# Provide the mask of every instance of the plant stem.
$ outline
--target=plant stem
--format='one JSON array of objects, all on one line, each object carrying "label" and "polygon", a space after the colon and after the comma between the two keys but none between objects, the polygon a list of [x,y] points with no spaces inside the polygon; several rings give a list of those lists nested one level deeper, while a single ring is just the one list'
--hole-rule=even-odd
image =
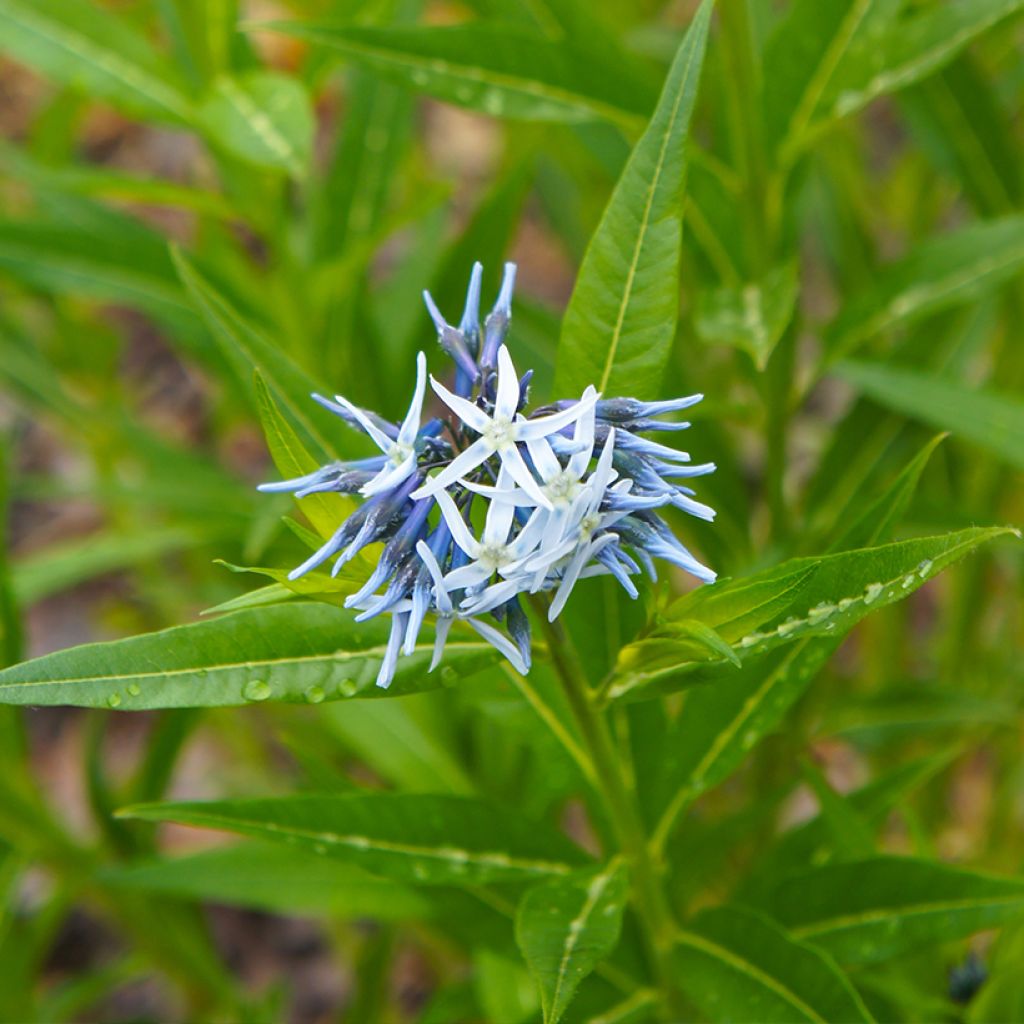
[{"label": "plant stem", "polygon": [[653,972],[662,991],[666,1011],[671,1019],[679,1019],[680,1009],[674,984],[671,954],[676,926],[647,841],[646,831],[636,801],[623,782],[624,772],[605,717],[594,705],[592,694],[572,640],[559,622],[548,622],[546,602],[537,600],[534,605],[546,636],[553,664],[563,683],[564,689],[586,745],[597,776],[597,788],[604,801],[619,848],[629,866],[635,908],[646,939]]}]

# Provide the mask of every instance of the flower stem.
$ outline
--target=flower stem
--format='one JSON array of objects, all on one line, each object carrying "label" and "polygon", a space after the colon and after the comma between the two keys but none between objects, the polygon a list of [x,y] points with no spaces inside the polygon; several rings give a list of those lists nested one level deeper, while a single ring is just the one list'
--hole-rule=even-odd
[{"label": "flower stem", "polygon": [[678,1019],[681,1011],[675,987],[671,956],[676,926],[649,847],[642,818],[635,800],[623,781],[625,775],[604,714],[595,707],[591,691],[572,640],[559,621],[548,622],[546,602],[534,599],[534,606],[547,638],[549,651],[587,748],[597,776],[597,788],[604,802],[618,845],[630,869],[634,904],[648,947],[652,970],[662,991],[665,1009],[670,1019]]}]

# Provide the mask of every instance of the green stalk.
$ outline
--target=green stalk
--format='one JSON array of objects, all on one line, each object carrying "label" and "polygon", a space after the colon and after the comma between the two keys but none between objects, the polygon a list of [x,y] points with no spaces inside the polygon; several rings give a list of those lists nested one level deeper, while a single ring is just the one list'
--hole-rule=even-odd
[{"label": "green stalk", "polygon": [[627,776],[603,712],[598,710],[574,645],[561,623],[548,621],[546,602],[535,601],[534,606],[545,633],[553,664],[560,678],[596,772],[598,792],[602,799],[621,853],[629,866],[634,905],[647,945],[653,973],[661,989],[668,1019],[680,1019],[681,1008],[673,981],[674,975],[671,958],[676,926],[655,862],[651,855],[641,814],[634,798],[622,780]]}]

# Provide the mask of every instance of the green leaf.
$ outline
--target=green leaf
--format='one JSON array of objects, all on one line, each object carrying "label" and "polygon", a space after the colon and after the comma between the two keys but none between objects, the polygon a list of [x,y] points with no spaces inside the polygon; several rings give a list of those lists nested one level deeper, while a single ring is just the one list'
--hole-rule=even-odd
[{"label": "green leaf", "polygon": [[82,582],[118,570],[130,570],[144,563],[153,563],[167,554],[197,546],[205,542],[209,536],[178,527],[156,527],[136,533],[104,532],[47,548],[15,564],[12,568],[12,580],[16,597],[27,605]]},{"label": "green leaf", "polygon": [[832,845],[839,853],[841,859],[846,859],[871,856],[875,852],[874,831],[849,799],[835,790],[819,767],[808,758],[802,758],[800,765],[804,780],[813,792],[819,806],[821,820],[832,836]]},{"label": "green leaf", "polygon": [[277,845],[248,841],[181,857],[103,868],[98,877],[102,884],[195,900],[209,901],[279,913],[341,916],[348,919],[367,916],[382,920],[423,918],[429,915],[430,902],[413,889],[398,885],[393,879],[380,879],[356,866]]},{"label": "green leaf", "polygon": [[940,378],[915,370],[880,363],[842,362],[836,369],[837,373],[869,397],[892,410],[940,429],[978,445],[1017,468],[1024,468],[1024,402],[1020,397],[969,388],[961,381]]},{"label": "green leaf", "polygon": [[579,395],[591,383],[602,393],[648,397],[657,393],[675,334],[679,302],[679,277],[687,139],[703,61],[712,0],[704,0],[681,43],[650,122],[632,152],[587,249],[562,326],[556,369],[555,390],[562,395]]},{"label": "green leaf", "polygon": [[[733,894],[736,900],[746,905],[764,906],[778,884],[798,872],[836,859],[842,852],[836,846],[822,813],[815,817],[782,833],[769,845],[761,849],[756,864]],[[874,835],[894,809],[903,805],[919,790],[952,764],[962,751],[954,746],[900,765],[843,797],[856,815],[872,827]]]},{"label": "green leaf", "polygon": [[782,161],[788,162],[798,147],[804,142],[834,75],[858,34],[879,17],[878,9],[886,10],[886,0],[794,0],[766,44],[764,58],[765,132],[768,145],[777,150]]},{"label": "green leaf", "polygon": [[929,314],[973,301],[990,293],[1016,276],[1024,269],[1024,216],[1013,215],[974,224],[921,244],[905,258],[880,270],[867,290],[850,298],[825,333],[824,344],[828,361],[839,358],[868,340],[894,327],[909,323]]},{"label": "green leaf", "polygon": [[326,414],[315,421],[309,414],[315,406],[310,397],[313,392],[329,393],[295,363],[259,329],[245,319],[176,245],[171,251],[175,267],[196,309],[203,317],[231,364],[239,368],[239,375],[245,387],[251,387],[253,370],[258,370],[279,405],[285,409],[294,428],[299,431],[305,445],[312,448],[319,464],[329,461],[339,452],[351,450],[351,435],[339,420]]},{"label": "green leaf", "polygon": [[831,864],[804,872],[781,883],[772,895],[768,904],[772,913],[798,936],[832,953],[841,963],[858,964],[888,959],[915,948],[952,941],[998,925],[1024,914],[1024,881],[967,871],[935,862],[911,858],[882,856],[864,860]]},{"label": "green leaf", "polygon": [[615,861],[601,870],[585,872],[543,883],[530,889],[521,899],[516,920],[517,942],[540,989],[545,1024],[554,1024],[561,1019],[580,983],[614,948],[618,940],[629,890],[627,873],[621,862]]},{"label": "green leaf", "polygon": [[298,179],[305,175],[310,161],[315,123],[310,97],[301,82],[293,78],[272,72],[253,71],[235,77],[224,75],[217,78],[199,110],[199,122],[211,143],[248,163],[261,167],[286,171]]},{"label": "green leaf", "polygon": [[[282,415],[261,373],[255,370],[254,377],[256,404],[259,417],[273,462],[284,479],[295,479],[314,471],[321,465],[307,450],[287,419]],[[294,500],[320,536],[325,539],[333,535],[341,524],[356,508],[350,497],[333,492],[321,492]],[[280,578],[279,583],[293,582]]]},{"label": "green leaf", "polygon": [[0,221],[0,266],[18,280],[51,293],[81,295],[134,307],[194,331],[200,326],[177,281],[158,236],[141,229],[137,232],[109,232],[92,225],[80,227],[72,223],[56,224],[34,221]]},{"label": "green leaf", "polygon": [[1010,212],[1019,204],[1022,184],[1020,145],[1012,130],[1012,118],[997,92],[997,82],[966,53],[941,72],[902,96],[901,104],[916,142],[937,168],[950,171],[961,183],[976,209],[987,216]]},{"label": "green leaf", "polygon": [[679,966],[681,987],[710,1021],[753,1021],[782,1024],[868,1021],[872,1019],[859,996],[831,958],[759,914],[736,907],[724,906],[699,913],[677,936],[676,962]]},{"label": "green leaf", "polygon": [[908,16],[891,19],[880,32],[864,33],[858,36],[831,78],[815,114],[815,120],[820,123],[848,115],[860,109],[877,97],[897,91],[928,76],[950,61],[980,35],[1024,8],[1023,0],[955,0],[918,10]]},{"label": "green leaf", "polygon": [[[771,589],[773,583],[794,579],[799,572],[813,569],[813,574],[799,594],[802,613],[751,631],[733,641],[731,629],[717,629],[745,664],[761,655],[809,637],[841,637],[868,614],[904,598],[943,569],[985,542],[1017,531],[1010,528],[971,528],[949,534],[817,557],[793,559],[735,585]],[[670,620],[659,624],[651,636],[623,649],[609,693],[611,699],[647,697],[720,677],[713,670],[717,662],[691,655],[692,645],[677,634]],[[679,643],[678,657],[673,660],[663,645],[664,641]],[[687,615],[706,621],[699,609],[690,606]],[[644,645],[651,651],[651,640],[658,642],[648,663]]]},{"label": "green leaf", "polygon": [[722,344],[737,347],[749,353],[759,369],[763,370],[771,353],[791,320],[796,304],[799,288],[796,263],[788,263],[771,271],[760,280],[740,286],[726,285],[700,294],[695,315],[695,328],[701,340],[710,344]]},{"label": "green leaf", "polygon": [[[353,622],[351,614],[324,603],[291,602],[241,611],[215,619],[116,641],[89,644],[43,656],[0,672],[0,703],[40,706],[68,705],[136,710],[179,707],[233,706],[270,700],[316,703],[355,696],[392,696],[441,686],[441,676],[426,674],[433,647],[420,645],[411,656],[399,660],[394,683],[388,691],[375,687],[375,679],[386,645],[386,625]],[[491,663],[496,655],[486,642],[451,640],[446,647],[446,669],[467,673]]]},{"label": "green leaf", "polygon": [[130,27],[126,20],[87,0],[0,0],[0,49],[50,77],[146,117],[173,123],[189,122],[192,104],[174,73],[149,40]]},{"label": "green leaf", "polygon": [[291,844],[298,849],[335,857],[389,878],[426,885],[472,885],[537,879],[568,874],[586,858],[566,837],[502,808],[467,797],[385,793],[356,794],[142,805],[119,812],[124,816],[149,821],[164,821],[243,834],[253,838]]},{"label": "green leaf", "polygon": [[870,545],[891,534],[892,530],[902,517],[915,491],[921,475],[933,452],[946,436],[944,432],[927,443],[880,496],[866,508],[863,512],[829,547],[829,552],[847,550]]},{"label": "green leaf", "polygon": [[587,50],[570,41],[555,42],[510,26],[478,24],[423,28],[381,28],[308,22],[304,23],[273,23],[270,27],[326,47],[440,99],[493,116],[528,120],[577,122],[605,118],[631,127],[650,110],[650,96],[643,83],[613,74]]}]

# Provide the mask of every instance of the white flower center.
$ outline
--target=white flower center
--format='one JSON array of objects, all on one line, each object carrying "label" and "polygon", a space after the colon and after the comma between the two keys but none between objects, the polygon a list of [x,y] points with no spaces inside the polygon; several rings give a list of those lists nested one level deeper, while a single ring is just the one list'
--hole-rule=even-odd
[{"label": "white flower center", "polygon": [[496,571],[509,561],[509,556],[507,546],[503,544],[483,544],[479,551],[477,561],[482,565],[492,571]]},{"label": "white flower center", "polygon": [[395,440],[390,446],[388,450],[387,455],[392,464],[396,467],[400,465],[408,458],[414,454],[414,447]]},{"label": "white flower center", "polygon": [[600,516],[593,514],[585,516],[581,521],[580,526],[580,534],[581,540],[588,541],[600,524]]},{"label": "white flower center", "polygon": [[495,451],[506,450],[515,444],[515,431],[511,420],[503,416],[495,416],[485,425],[482,435],[490,447]]},{"label": "white flower center", "polygon": [[566,469],[564,469],[545,484],[543,488],[546,495],[555,503],[570,503],[580,493],[580,480],[578,476]]}]

